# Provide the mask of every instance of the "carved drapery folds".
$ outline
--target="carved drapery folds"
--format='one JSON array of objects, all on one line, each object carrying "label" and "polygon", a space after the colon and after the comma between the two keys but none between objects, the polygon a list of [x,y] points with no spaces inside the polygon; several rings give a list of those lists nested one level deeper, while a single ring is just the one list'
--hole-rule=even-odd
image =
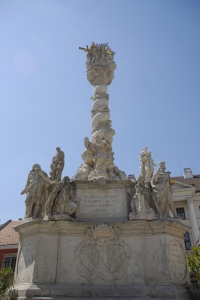
[{"label": "carved drapery folds", "polygon": [[144,181],[147,182],[151,182],[151,180],[154,170],[154,166],[156,166],[156,163],[155,165],[151,156],[151,152],[146,151],[149,149],[146,147],[145,146],[142,150],[142,151],[139,158],[141,162],[140,169],[140,175],[144,177]]},{"label": "carved drapery folds", "polygon": [[26,198],[25,203],[26,207],[25,218],[31,218],[29,217],[38,218],[43,218],[44,214],[44,209],[45,205],[48,195],[48,189],[50,185],[50,181],[46,172],[42,171],[41,166],[38,164],[34,164],[31,171],[29,173],[27,181],[24,189],[21,193],[21,195],[25,194],[26,192]]},{"label": "carved drapery folds", "polygon": [[108,282],[112,282],[124,275],[127,269],[128,263],[130,256],[130,251],[127,245],[120,239],[119,235],[120,233],[118,228],[103,224],[97,226],[89,228],[85,239],[78,247],[75,252],[75,262],[77,270],[80,276],[85,278],[88,282],[99,276],[104,280]]},{"label": "carved drapery folds", "polygon": [[64,153],[65,152],[61,151],[60,147],[57,147],[56,150],[57,151],[56,155],[52,158],[52,162],[50,166],[50,173],[49,171],[50,176],[50,180],[53,181],[55,180],[59,182],[61,179],[62,172],[64,167]]},{"label": "carved drapery folds", "polygon": [[73,187],[71,186],[69,177],[65,176],[61,181],[61,176],[62,170],[64,166],[64,152],[57,146],[57,154],[53,158],[51,167],[50,178],[48,176],[46,172],[42,171],[39,164],[34,164],[28,176],[27,182],[25,187],[21,194],[26,194],[26,198],[25,203],[26,206],[25,219],[32,218],[36,218],[48,220],[74,220],[71,216],[76,210],[77,206],[73,191]]},{"label": "carved drapery folds", "polygon": [[87,70],[87,79],[95,87],[92,99],[93,103],[91,112],[92,116],[92,134],[91,141],[86,137],[84,140],[86,150],[82,154],[81,156],[84,162],[79,168],[73,178],[73,180],[97,180],[101,179],[108,180],[115,180],[126,179],[126,174],[118,169],[114,164],[114,153],[112,149],[112,143],[115,132],[111,127],[109,104],[109,96],[107,93],[107,86],[111,83],[114,76],[114,70],[116,69],[116,65],[114,61],[114,53],[107,44],[95,44],[93,43],[90,48],[80,48],[87,52],[87,60],[86,64]]},{"label": "carved drapery folds", "polygon": [[69,177],[65,176],[62,180],[53,190],[50,194],[47,200],[45,207],[45,219],[50,220],[58,220],[62,219],[67,220],[73,220],[73,218],[69,216],[72,215],[76,210],[77,206],[74,198],[72,186],[71,186]]},{"label": "carved drapery folds", "polygon": [[153,198],[156,209],[156,210],[158,217],[163,218],[169,218],[170,216],[169,211],[171,211],[173,215],[173,217],[178,218],[173,204],[172,197],[172,190],[170,182],[170,172],[166,172],[165,162],[159,162],[158,165],[159,166],[157,171],[153,174],[151,181],[151,183],[153,191]]},{"label": "carved drapery folds", "polygon": [[135,193],[132,199],[131,204],[131,208],[132,212],[129,215],[129,220],[140,219],[150,220],[156,218],[156,214],[153,208],[152,197],[151,190],[149,186],[145,185],[144,181],[144,177],[140,175],[137,179],[136,185],[135,188]]},{"label": "carved drapery folds", "polygon": [[[159,162],[158,165],[159,166],[157,171],[153,173],[155,164],[154,165],[153,160],[151,157],[151,152],[147,152],[148,147],[144,147],[140,156],[141,165],[140,168],[140,175],[137,179],[135,189],[132,197],[131,206],[131,212],[129,215],[129,220],[143,219],[166,218],[170,218],[170,210],[174,218],[178,218],[173,204],[172,197],[172,190],[170,178],[170,172],[166,172],[165,162]],[[128,191],[129,195],[131,193],[130,188]]]}]

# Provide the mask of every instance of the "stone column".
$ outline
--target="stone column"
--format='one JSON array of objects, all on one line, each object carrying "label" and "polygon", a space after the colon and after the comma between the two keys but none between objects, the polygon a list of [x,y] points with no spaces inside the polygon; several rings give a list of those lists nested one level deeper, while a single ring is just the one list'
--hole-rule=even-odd
[{"label": "stone column", "polygon": [[103,44],[98,44],[92,43],[91,47],[81,48],[80,49],[85,51],[87,59],[86,64],[87,79],[94,88],[93,97],[91,98],[93,101],[91,113],[92,113],[92,136],[90,140],[86,137],[84,141],[86,149],[82,154],[83,163],[79,168],[71,180],[87,180],[91,181],[96,180],[103,182],[107,180],[126,179],[126,174],[118,169],[118,168],[114,163],[114,153],[112,147],[112,143],[115,132],[111,125],[109,105],[109,96],[107,93],[107,86],[110,85],[114,77],[114,71],[117,67],[114,61],[114,53],[108,45],[107,43]]},{"label": "stone column", "polygon": [[194,206],[193,199],[191,198],[187,198],[188,211],[189,211],[190,220],[192,228],[193,242],[194,246],[199,236],[199,230],[196,217]]}]

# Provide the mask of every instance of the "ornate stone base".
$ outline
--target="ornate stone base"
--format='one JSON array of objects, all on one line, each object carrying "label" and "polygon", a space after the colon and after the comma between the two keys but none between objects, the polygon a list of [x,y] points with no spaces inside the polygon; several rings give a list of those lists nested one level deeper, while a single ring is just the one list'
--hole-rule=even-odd
[{"label": "ornate stone base", "polygon": [[20,235],[20,243],[15,278],[15,285],[19,299],[45,299],[44,297],[55,300],[60,299],[83,299],[99,297],[98,299],[144,299],[186,299],[184,295],[184,285],[189,279],[185,255],[183,235],[189,228],[176,221],[170,220],[158,220],[148,221],[142,220],[119,222],[91,222],[33,220],[19,225],[15,229]]}]

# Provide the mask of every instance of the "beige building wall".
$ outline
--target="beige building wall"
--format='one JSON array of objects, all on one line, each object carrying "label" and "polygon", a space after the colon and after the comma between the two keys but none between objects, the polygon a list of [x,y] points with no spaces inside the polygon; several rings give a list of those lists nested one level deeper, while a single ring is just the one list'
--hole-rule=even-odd
[{"label": "beige building wall", "polygon": [[188,230],[191,246],[195,244],[199,237],[200,227],[200,192],[199,188],[200,182],[200,175],[192,175],[192,171],[189,169],[191,171],[191,175],[188,178],[184,176],[177,177],[171,178],[174,180],[173,187],[173,194],[172,198],[173,202],[178,214],[182,211],[184,217],[182,219],[182,223],[191,227],[189,231]]}]

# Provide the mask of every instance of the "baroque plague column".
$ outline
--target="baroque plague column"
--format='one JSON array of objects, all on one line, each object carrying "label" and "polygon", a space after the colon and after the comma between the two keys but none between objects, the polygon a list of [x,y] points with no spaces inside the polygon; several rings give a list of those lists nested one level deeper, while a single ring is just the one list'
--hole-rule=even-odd
[{"label": "baroque plague column", "polygon": [[59,146],[50,166],[50,176],[42,170],[40,164],[34,164],[28,176],[27,182],[21,194],[26,194],[25,204],[26,208],[25,219],[14,229],[20,234],[20,244],[15,275],[15,287],[19,300],[37,300],[97,299],[101,300],[116,299],[167,300],[171,299],[182,300],[186,299],[184,284],[188,282],[189,277],[184,248],[184,234],[189,228],[181,224],[174,209],[171,197],[171,189],[170,172],[166,171],[165,161],[158,163],[158,170],[154,172],[154,162],[147,147],[143,148],[140,158],[141,163],[140,174],[136,180],[131,181],[129,177],[114,164],[114,155],[112,147],[112,143],[115,132],[111,125],[107,87],[113,80],[116,67],[114,60],[114,53],[107,44],[98,44],[92,43],[91,47],[80,48],[86,52],[87,79],[94,87],[92,112],[92,138],[85,137],[84,142],[86,148],[82,155],[83,163],[71,179],[67,176],[61,177],[64,166],[64,153]]},{"label": "baroque plague column", "polygon": [[86,149],[82,154],[82,158],[84,162],[79,168],[74,177],[74,179],[81,180],[87,180],[126,179],[125,173],[119,170],[114,164],[114,160],[112,146],[113,137],[115,132],[111,127],[109,104],[109,96],[107,93],[108,88],[107,87],[112,81],[114,77],[114,71],[116,68],[116,64],[114,61],[114,53],[107,44],[97,44],[93,43],[90,48],[79,48],[87,52],[87,60],[86,64],[87,70],[87,79],[94,87],[94,93],[92,98],[93,102],[91,113],[92,113],[92,136],[91,143],[87,137],[85,137],[84,142]]}]

